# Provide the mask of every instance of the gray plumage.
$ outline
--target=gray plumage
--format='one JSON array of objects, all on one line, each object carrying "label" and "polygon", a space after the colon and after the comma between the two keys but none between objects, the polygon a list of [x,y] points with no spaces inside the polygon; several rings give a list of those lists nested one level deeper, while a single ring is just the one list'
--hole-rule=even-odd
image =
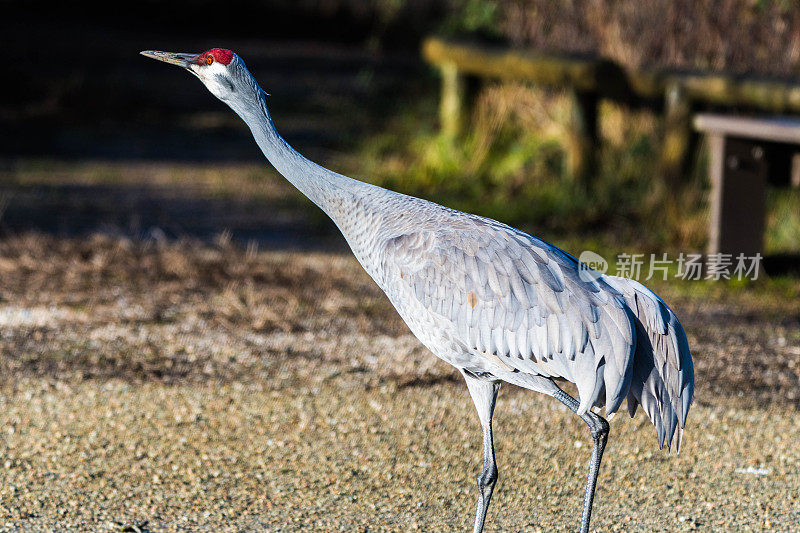
[{"label": "gray plumage", "polygon": [[495,221],[446,209],[431,203],[399,196],[389,212],[404,211],[408,215],[399,218],[389,215],[381,226],[375,245],[381,265],[368,269],[413,331],[432,352],[453,365],[477,375],[490,375],[526,388],[528,374],[565,379],[576,384],[580,398],[579,414],[602,404],[612,414],[626,398],[632,415],[640,403],[657,429],[660,445],[669,444],[677,430],[679,443],[693,389],[692,364],[684,332],[674,314],[654,293],[633,280],[601,275],[585,280],[580,277],[577,260],[546,242]]},{"label": "gray plumage", "polygon": [[[660,447],[674,442],[679,447],[694,388],[693,366],[685,334],[674,313],[658,296],[636,281],[594,273],[581,277],[578,260],[553,245],[504,224],[354,180],[321,167],[298,154],[277,133],[268,112],[264,94],[237,55],[228,65],[206,60],[211,51],[201,55],[148,52],[143,54],[186,67],[247,122],[261,150],[278,171],[331,217],[341,231],[359,262],[385,293],[414,334],[431,352],[462,371],[477,409],[484,433],[484,467],[478,479],[480,493],[474,531],[481,532],[497,474],[492,441],[491,420],[499,383],[503,381],[551,395],[569,407],[589,425],[594,444],[580,530],[588,531],[594,488],[609,425],[590,408],[604,406],[607,414],[615,412],[625,399],[632,417],[640,404],[655,427]],[[580,400],[573,399],[556,385],[556,378],[575,383]]]}]

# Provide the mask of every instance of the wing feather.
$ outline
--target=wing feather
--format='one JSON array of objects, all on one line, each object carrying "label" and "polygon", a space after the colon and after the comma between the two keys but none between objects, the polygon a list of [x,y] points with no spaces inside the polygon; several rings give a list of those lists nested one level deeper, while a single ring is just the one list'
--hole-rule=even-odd
[{"label": "wing feather", "polygon": [[[398,307],[410,297],[439,317],[452,323],[461,343],[486,354],[486,365],[491,366],[490,355],[500,358],[504,365],[525,372],[568,379],[578,385],[582,413],[599,402],[614,411],[628,393],[636,333],[625,310],[625,301],[618,290],[604,282],[580,277],[575,259],[543,241],[493,221],[473,217],[454,225],[432,223],[387,239],[382,248],[383,286]],[[648,315],[648,326],[663,332],[664,317]]]},{"label": "wing feather", "polygon": [[694,372],[685,332],[671,309],[654,293],[636,281],[622,278],[609,278],[609,282],[623,294],[630,310],[636,316],[634,321],[637,343],[631,384],[627,400],[629,413],[633,416],[640,403],[656,429],[660,447],[669,446],[676,432],[676,448],[679,452],[684,427],[694,390]]}]

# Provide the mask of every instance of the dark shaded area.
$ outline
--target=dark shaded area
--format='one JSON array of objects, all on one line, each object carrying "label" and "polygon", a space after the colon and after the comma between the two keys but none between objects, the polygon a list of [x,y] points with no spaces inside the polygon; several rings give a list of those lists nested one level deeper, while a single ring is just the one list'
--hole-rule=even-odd
[{"label": "dark shaded area", "polygon": [[[385,127],[386,120],[435,84],[437,80],[419,60],[416,42],[443,9],[425,2],[410,2],[387,17],[381,11],[385,6],[342,0],[322,2],[207,2],[112,4],[89,8],[53,2],[1,2],[0,32],[14,60],[4,62],[7,79],[0,102],[0,127],[5,141],[0,144],[0,165],[20,159],[254,163],[268,165],[246,127],[226,106],[211,96],[199,82],[177,69],[138,56],[139,50],[201,51],[217,45],[238,51],[270,96],[270,110],[281,134],[304,154],[324,164],[334,153],[353,149],[360,141]],[[333,228],[322,215],[305,221],[285,207],[261,201],[210,197],[188,184],[179,188],[73,185],[29,186],[0,182],[0,227],[6,231],[40,230],[66,236],[85,235],[95,231],[132,236],[198,237],[205,240],[226,229],[238,241],[254,240],[269,246],[294,246],[302,234],[334,234]]]},{"label": "dark shaded area", "polygon": [[396,376],[399,389],[414,388],[422,388],[431,387],[442,384],[458,384],[462,383],[462,377],[456,373],[449,373],[451,374],[437,375],[428,375],[414,376],[410,378],[407,376]]},{"label": "dark shaded area", "polygon": [[771,275],[787,275],[800,276],[800,254],[796,253],[781,253],[779,254],[771,254],[764,257],[763,262],[763,269]]},{"label": "dark shaded area", "polygon": [[[396,50],[415,50],[420,37],[438,26],[450,7],[449,2],[431,2],[424,0],[407,0],[403,2],[348,0],[271,0],[267,2],[255,2],[244,0],[230,0],[223,3],[211,0],[180,0],[166,3],[153,0],[145,0],[133,3],[113,3],[85,5],[48,1],[19,2],[0,0],[7,26],[22,25],[34,30],[46,24],[77,30],[91,28],[105,28],[115,36],[121,34],[152,34],[184,39],[202,39],[211,36],[226,38],[272,40],[308,40],[355,44],[360,46],[371,40],[373,45]],[[88,41],[87,35],[75,34],[79,41]]]},{"label": "dark shaded area", "polygon": [[[262,158],[246,127],[222,103],[211,97],[202,85],[183,72],[138,56],[140,49],[199,51],[215,46],[226,46],[240,53],[265,90],[272,94],[270,105],[275,121],[288,141],[318,153],[345,146],[380,126],[382,119],[425,86],[427,72],[415,55],[369,53],[363,47],[315,41],[280,41],[214,38],[165,39],[148,31],[140,35],[117,34],[107,28],[48,26],[46,21],[32,27],[17,25],[0,29],[20,53],[20,60],[10,65],[8,75],[13,80],[0,104],[0,125],[8,137],[0,147],[0,156],[124,159],[233,160],[254,160]],[[47,58],[55,50],[70,50],[55,62]],[[76,42],[76,30],[83,39]]]},{"label": "dark shaded area", "polygon": [[188,188],[102,185],[42,185],[19,187],[0,185],[0,196],[5,204],[0,221],[0,230],[11,234],[36,230],[67,237],[86,235],[99,231],[110,234],[146,239],[167,239],[196,238],[209,241],[224,231],[242,245],[252,241],[271,248],[327,249],[344,246],[344,242],[329,221],[321,216],[309,218],[301,216],[302,211],[296,205],[280,204],[263,199],[251,200],[208,196]]}]

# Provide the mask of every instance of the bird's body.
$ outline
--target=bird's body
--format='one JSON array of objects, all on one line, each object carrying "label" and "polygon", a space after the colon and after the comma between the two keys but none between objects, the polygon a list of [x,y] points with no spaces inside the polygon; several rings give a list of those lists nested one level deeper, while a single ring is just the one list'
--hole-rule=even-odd
[{"label": "bird's body", "polygon": [[[463,372],[484,429],[484,468],[479,479],[480,496],[474,531],[481,531],[497,474],[492,443],[491,419],[499,383],[503,381],[551,395],[566,405],[588,423],[595,441],[581,530],[588,530],[594,486],[608,430],[608,423],[588,409],[602,405],[613,414],[625,399],[632,416],[640,403],[656,428],[660,445],[670,444],[676,430],[678,446],[693,393],[693,369],[685,334],[673,312],[656,295],[635,281],[583,270],[576,259],[551,244],[499,222],[458,211],[352,179],[326,169],[304,158],[279,136],[268,113],[263,93],[238,57],[223,55],[214,72],[202,63],[214,66],[212,50],[201,56],[180,56],[197,77],[245,120],[266,157],[291,182],[331,217],[343,234],[359,262],[387,296],[417,338],[436,355]],[[579,403],[557,387],[556,378],[577,384]]]},{"label": "bird's body", "polygon": [[[307,161],[286,145],[305,177],[320,174],[315,183],[327,183],[325,188],[306,189],[306,193],[331,217],[347,241],[357,260],[385,293],[413,333],[433,353],[455,367],[488,380],[497,379],[535,390],[541,381],[530,377],[560,378],[577,384],[582,402],[582,412],[595,405],[605,405],[612,413],[631,392],[630,410],[643,401],[654,422],[662,441],[670,442],[673,433],[684,420],[692,390],[692,365],[683,331],[673,313],[655,294],[633,280],[593,272],[582,275],[577,260],[553,245],[500,222],[459,211],[342,176]],[[637,345],[637,323],[644,333],[663,336],[655,353],[664,368],[651,379],[653,388],[631,389],[633,369],[648,365],[647,356],[648,342]],[[668,379],[674,381],[670,390],[666,389]],[[298,169],[283,167],[286,174]]]}]

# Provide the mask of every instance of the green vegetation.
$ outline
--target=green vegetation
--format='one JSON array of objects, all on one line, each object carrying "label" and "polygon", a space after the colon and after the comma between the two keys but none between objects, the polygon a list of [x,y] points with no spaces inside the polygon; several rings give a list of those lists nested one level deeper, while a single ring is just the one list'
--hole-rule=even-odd
[{"label": "green vegetation", "polygon": [[[388,131],[365,142],[356,164],[347,169],[381,185],[434,200],[452,207],[473,212],[545,234],[563,236],[578,233],[609,245],[634,244],[646,249],[676,246],[702,249],[704,232],[702,184],[682,192],[684,209],[679,214],[667,208],[667,195],[675,195],[654,178],[657,163],[658,123],[652,114],[644,112],[631,113],[608,103],[601,107],[602,152],[596,174],[587,188],[569,177],[565,163],[566,124],[569,118],[569,106],[566,97],[532,89],[523,85],[493,85],[478,95],[474,115],[464,137],[452,142],[439,136],[429,118],[435,115],[430,104],[422,105],[409,116],[398,117]],[[421,131],[418,125],[426,123],[431,126]]]},{"label": "green vegetation", "polygon": [[498,21],[501,7],[498,2],[490,0],[461,0],[452,3],[453,7],[441,25],[440,32],[445,35],[482,34],[495,37],[500,36]]},{"label": "green vegetation", "polygon": [[[387,124],[384,132],[366,139],[356,157],[341,157],[333,165],[380,185],[435,201],[451,207],[494,218],[558,242],[578,241],[595,250],[615,253],[624,249],[646,252],[669,251],[699,252],[705,249],[708,224],[708,203],[707,152],[702,145],[681,190],[674,190],[656,178],[662,125],[658,115],[645,111],[632,111],[608,102],[602,103],[599,111],[601,151],[594,175],[587,186],[572,179],[565,165],[570,107],[567,96],[518,84],[505,83],[489,86],[477,95],[473,113],[462,137],[452,140],[439,135],[432,117],[437,116],[434,101],[425,100]],[[765,252],[770,253],[795,253],[800,250],[800,192],[783,188],[769,190]]]},{"label": "green vegetation", "polygon": [[768,208],[767,227],[765,238],[765,249],[769,252],[787,251],[792,252],[800,252],[800,190],[781,190],[777,189],[768,191],[767,202]]}]

